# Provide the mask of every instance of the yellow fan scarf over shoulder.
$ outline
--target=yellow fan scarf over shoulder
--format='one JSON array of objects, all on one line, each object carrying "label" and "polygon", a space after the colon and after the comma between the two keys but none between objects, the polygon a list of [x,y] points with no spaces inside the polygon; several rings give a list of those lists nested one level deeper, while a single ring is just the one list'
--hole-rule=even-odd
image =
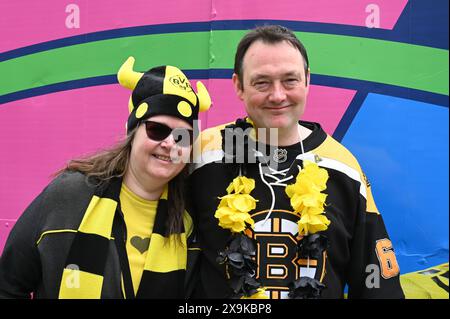
[{"label": "yellow fan scarf over shoulder", "polygon": [[[75,236],[67,258],[60,285],[59,299],[101,299],[106,262],[110,248],[110,240],[119,240],[112,238],[113,228],[123,226],[124,224],[119,201],[122,179],[116,178],[97,188],[86,210],[81,223]],[[159,200],[152,234],[143,273],[136,298],[184,298],[184,281],[186,266],[187,252],[186,235],[184,230],[179,234],[166,235],[166,222],[168,217],[167,194],[167,188]],[[119,219],[123,223],[117,223]]]}]

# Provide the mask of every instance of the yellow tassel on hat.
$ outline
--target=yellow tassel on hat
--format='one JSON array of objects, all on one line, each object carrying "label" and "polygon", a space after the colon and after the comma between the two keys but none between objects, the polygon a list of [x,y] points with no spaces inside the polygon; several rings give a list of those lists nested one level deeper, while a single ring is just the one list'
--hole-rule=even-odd
[{"label": "yellow tassel on hat", "polygon": [[202,82],[198,81],[196,85],[197,89],[197,94],[199,101],[199,111],[202,112],[207,111],[210,107],[212,103],[210,96],[207,89],[206,88]]},{"label": "yellow tassel on hat", "polygon": [[143,73],[137,72],[133,70],[134,63],[135,61],[134,57],[130,56],[123,64],[119,70],[117,76],[119,82],[122,86],[131,90],[133,90],[143,75]]}]

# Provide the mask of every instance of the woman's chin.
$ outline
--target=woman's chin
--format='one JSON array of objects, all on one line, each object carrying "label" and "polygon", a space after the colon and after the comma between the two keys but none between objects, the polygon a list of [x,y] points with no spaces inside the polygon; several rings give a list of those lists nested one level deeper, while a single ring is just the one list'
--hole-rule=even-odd
[{"label": "woman's chin", "polygon": [[147,173],[153,178],[159,180],[169,181],[175,177],[181,172],[182,168],[175,167],[171,166],[173,167],[163,167],[153,168]]}]

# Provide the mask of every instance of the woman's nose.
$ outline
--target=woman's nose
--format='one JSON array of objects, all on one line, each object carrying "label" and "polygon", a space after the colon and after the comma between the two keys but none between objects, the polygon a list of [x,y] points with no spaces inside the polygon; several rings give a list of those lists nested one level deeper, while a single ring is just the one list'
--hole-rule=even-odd
[{"label": "woman's nose", "polygon": [[162,143],[160,143],[162,147],[169,148],[169,149],[176,145],[176,142],[172,134],[168,134],[170,135],[165,138],[165,139],[160,142]]}]

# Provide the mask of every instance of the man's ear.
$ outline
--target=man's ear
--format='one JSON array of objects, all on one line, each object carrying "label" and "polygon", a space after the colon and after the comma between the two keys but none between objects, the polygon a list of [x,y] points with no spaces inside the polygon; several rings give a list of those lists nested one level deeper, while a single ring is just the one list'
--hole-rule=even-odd
[{"label": "man's ear", "polygon": [[311,85],[310,80],[310,70],[308,67],[307,74],[305,76],[306,80],[305,85],[305,94],[308,95],[309,93],[309,89]]},{"label": "man's ear", "polygon": [[242,84],[239,79],[238,75],[235,73],[233,73],[232,80],[233,84],[236,94],[239,98],[241,100],[243,100],[242,93],[243,95],[243,88]]},{"label": "man's ear", "polygon": [[307,74],[305,75],[306,79],[306,86],[308,86],[309,88],[310,82],[310,70],[308,67]]}]

